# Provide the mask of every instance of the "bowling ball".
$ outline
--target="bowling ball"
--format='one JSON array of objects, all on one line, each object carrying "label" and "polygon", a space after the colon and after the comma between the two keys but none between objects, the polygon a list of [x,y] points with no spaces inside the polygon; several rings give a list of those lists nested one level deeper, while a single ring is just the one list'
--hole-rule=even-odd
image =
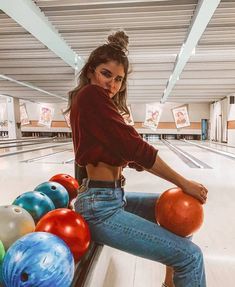
[{"label": "bowling ball", "polygon": [[18,239],[28,233],[33,232],[35,228],[35,224],[33,219],[31,215],[24,209],[19,206],[11,205],[7,205],[9,206],[0,206],[0,239],[2,242],[4,246],[5,250],[6,250]]},{"label": "bowling ball", "polygon": [[51,181],[57,182],[64,186],[66,189],[69,195],[69,199],[70,201],[76,197],[78,193],[79,184],[78,184],[77,180],[73,177],[67,174],[57,174],[55,175],[48,180]]},{"label": "bowling ball", "polygon": [[2,269],[2,263],[0,263],[0,287],[4,286],[1,284],[3,284],[3,280]]},{"label": "bowling ball", "polygon": [[185,237],[191,235],[200,228],[203,222],[203,209],[202,205],[198,200],[191,196],[183,192],[181,188],[175,187],[177,188],[172,188],[164,192],[159,198],[156,203],[156,207],[155,212],[157,222],[163,227],[176,234]]},{"label": "bowling ball", "polygon": [[62,209],[57,209],[49,212],[37,223],[35,231],[41,231],[53,233],[65,241],[69,247],[74,256],[75,261],[78,261],[87,250],[89,246],[90,242],[90,233],[89,228],[86,222],[81,215],[70,209],[60,208]]},{"label": "bowling ball", "polygon": [[5,250],[2,242],[0,239],[0,287],[2,282],[3,282],[2,273],[2,262],[5,254]]},{"label": "bowling ball", "polygon": [[12,204],[17,205],[23,208],[29,212],[32,216],[36,224],[40,218],[48,212],[54,209],[55,209],[55,207],[51,199],[45,194],[40,192],[33,191],[24,193],[16,198]]},{"label": "bowling ball", "polygon": [[56,182],[49,181],[40,184],[33,190],[38,191],[39,191],[47,195],[53,202],[55,206],[55,208],[60,208],[67,207],[69,202],[69,196],[67,190],[60,184]]},{"label": "bowling ball", "polygon": [[5,250],[2,242],[0,239],[0,263],[2,263],[5,253]]},{"label": "bowling ball", "polygon": [[16,241],[8,250],[4,258],[2,269],[3,276],[3,280],[6,286],[17,287],[25,287],[34,286],[47,287],[51,286],[56,287],[66,287],[70,286],[74,275],[74,262],[73,257],[67,245],[59,238],[53,234],[42,232],[35,232],[28,234]]}]

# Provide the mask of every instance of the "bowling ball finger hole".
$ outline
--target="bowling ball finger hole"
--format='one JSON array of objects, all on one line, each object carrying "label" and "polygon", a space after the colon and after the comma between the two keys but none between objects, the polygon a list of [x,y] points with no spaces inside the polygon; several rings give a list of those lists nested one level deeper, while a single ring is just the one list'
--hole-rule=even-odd
[{"label": "bowling ball finger hole", "polygon": [[19,213],[21,213],[21,210],[18,208],[14,208],[14,212]]},{"label": "bowling ball finger hole", "polygon": [[21,273],[21,281],[24,282],[28,281],[29,277],[29,276],[26,272],[22,272],[24,273]]},{"label": "bowling ball finger hole", "polygon": [[56,186],[51,186],[52,191],[53,190],[56,190]]},{"label": "bowling ball finger hole", "polygon": [[65,178],[69,178],[69,176],[65,176]]},{"label": "bowling ball finger hole", "polygon": [[45,194],[41,192],[39,193],[43,196],[45,196]]}]

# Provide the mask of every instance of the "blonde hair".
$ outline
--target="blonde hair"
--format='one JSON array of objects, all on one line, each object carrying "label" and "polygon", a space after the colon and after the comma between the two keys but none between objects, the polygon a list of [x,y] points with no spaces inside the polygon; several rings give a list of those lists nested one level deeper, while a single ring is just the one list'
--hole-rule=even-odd
[{"label": "blonde hair", "polygon": [[123,65],[125,75],[119,92],[112,98],[116,106],[120,112],[124,113],[129,115],[129,111],[127,107],[126,101],[127,97],[127,89],[126,84],[129,66],[129,63],[127,55],[129,41],[127,36],[124,31],[118,31],[108,36],[106,44],[100,46],[93,50],[88,59],[86,63],[82,69],[79,74],[79,78],[78,86],[72,90],[68,93],[69,97],[68,106],[64,113],[66,113],[70,111],[73,99],[76,95],[79,90],[86,85],[89,84],[88,73],[89,70],[93,71],[101,64],[106,63],[110,61],[115,61]]}]

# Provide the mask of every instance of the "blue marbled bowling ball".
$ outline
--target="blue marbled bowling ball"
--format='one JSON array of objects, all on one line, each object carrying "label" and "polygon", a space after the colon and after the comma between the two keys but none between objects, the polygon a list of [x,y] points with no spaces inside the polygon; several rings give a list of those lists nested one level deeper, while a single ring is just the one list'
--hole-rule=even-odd
[{"label": "blue marbled bowling ball", "polygon": [[46,194],[53,202],[55,206],[56,210],[58,208],[64,208],[68,207],[69,201],[69,195],[67,191],[64,186],[56,182],[50,181],[46,182],[44,182],[40,184],[33,190],[38,191],[39,191]]},{"label": "blue marbled bowling ball", "polygon": [[72,282],[74,274],[74,261],[72,253],[66,244],[58,237],[52,234],[45,232],[34,232],[26,235],[16,241],[8,250],[4,258],[2,267],[3,279],[6,286],[13,287],[47,287],[51,286],[56,287],[69,287]]},{"label": "blue marbled bowling ball", "polygon": [[16,205],[21,207],[28,211],[31,215],[36,223],[40,220],[40,218],[50,211],[55,209],[54,203],[52,201],[46,194],[34,191],[30,191],[24,193],[19,196],[14,200],[13,205]]},{"label": "blue marbled bowling ball", "polygon": [[2,271],[2,263],[0,263],[0,286],[4,286],[1,284],[3,284]]}]

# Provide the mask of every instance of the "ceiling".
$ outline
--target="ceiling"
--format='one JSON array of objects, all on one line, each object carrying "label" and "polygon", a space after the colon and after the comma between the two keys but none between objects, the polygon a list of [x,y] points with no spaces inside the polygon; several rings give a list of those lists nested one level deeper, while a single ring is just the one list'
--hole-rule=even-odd
[{"label": "ceiling", "polygon": [[[128,103],[169,102],[212,102],[223,98],[235,92],[235,1],[229,0],[176,0],[154,1],[122,0],[116,1],[102,0],[10,0],[0,0],[0,94],[8,95],[35,102],[50,102],[54,103],[66,101],[68,91],[75,86],[75,67],[80,68],[91,51],[99,44],[103,44],[109,33],[118,29],[124,29],[129,36],[130,43],[129,50],[129,56],[132,71],[129,77],[128,98]],[[77,64],[73,62],[75,56]]]}]

